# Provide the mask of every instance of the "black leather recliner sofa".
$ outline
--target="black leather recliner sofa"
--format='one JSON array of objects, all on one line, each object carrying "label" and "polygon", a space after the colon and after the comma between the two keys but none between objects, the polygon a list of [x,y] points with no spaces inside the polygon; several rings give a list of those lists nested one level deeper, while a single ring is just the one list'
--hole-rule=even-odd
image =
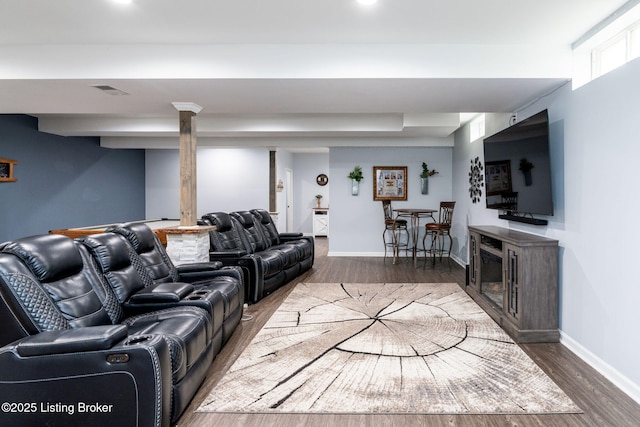
[{"label": "black leather recliner sofa", "polygon": [[[167,426],[180,416],[200,386],[210,365],[221,346],[224,303],[222,295],[214,289],[198,290],[186,283],[152,283],[142,290],[132,312],[126,303],[141,279],[126,254],[93,235],[80,242],[61,235],[50,234],[23,238],[0,245],[0,346],[0,402],[4,402],[2,420],[5,425],[105,425]],[[118,234],[104,233],[113,237],[125,242]]]},{"label": "black leather recliner sofa", "polygon": [[210,254],[210,261],[219,261],[226,265],[240,266],[246,271],[247,283],[245,294],[248,302],[254,303],[314,266],[314,239],[310,236],[304,236],[300,233],[279,233],[269,213],[261,208],[249,211],[238,211],[230,213],[220,212],[209,213],[202,216],[202,224],[215,225],[216,229],[209,232],[211,249]]},{"label": "black leather recliner sofa", "polygon": [[[221,263],[212,262],[184,264],[176,267],[169,257],[164,247],[153,230],[144,223],[129,222],[107,228],[105,234],[113,233],[118,234],[125,238],[133,250],[130,254],[131,262],[138,270],[139,274],[143,277],[149,277],[155,285],[164,283],[179,282],[192,284],[195,290],[189,298],[195,301],[206,298],[209,290],[215,290],[220,294],[223,303],[222,318],[223,331],[222,342],[226,343],[240,321],[243,313],[244,295],[244,272],[239,266],[223,267]],[[147,280],[146,286],[150,286]]]}]

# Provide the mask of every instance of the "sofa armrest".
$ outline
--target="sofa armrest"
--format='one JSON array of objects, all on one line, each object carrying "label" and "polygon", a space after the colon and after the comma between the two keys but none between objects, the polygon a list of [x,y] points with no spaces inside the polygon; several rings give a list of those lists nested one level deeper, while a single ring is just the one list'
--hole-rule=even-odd
[{"label": "sofa armrest", "polygon": [[214,251],[209,252],[210,261],[218,261],[222,262],[224,266],[231,267],[240,267],[243,271],[245,291],[245,298],[247,302],[252,303],[259,301],[263,297],[264,291],[264,274],[261,260],[255,254],[249,254],[245,251],[224,251],[220,252]]},{"label": "sofa armrest", "polygon": [[[130,344],[121,341],[111,348],[50,354],[41,354],[25,357],[19,353],[18,346],[24,341],[19,341],[0,348],[0,402],[6,402],[23,409],[14,411],[10,407],[0,415],[1,425],[81,425],[104,426],[126,425],[170,427],[172,401],[171,397],[172,383],[171,361],[169,347],[162,335],[149,335],[146,340]],[[73,333],[85,337],[95,335],[109,336],[108,327],[100,333],[98,329],[90,331],[93,327],[62,331],[71,342]],[[52,339],[54,334],[42,332],[42,346],[47,336]],[[29,345],[28,353],[40,345],[33,342],[22,347]],[[54,402],[61,402],[56,410],[50,405]],[[112,332],[117,336],[119,324]],[[87,405],[93,405],[93,413]],[[70,348],[61,345],[65,351]]]},{"label": "sofa armrest", "polygon": [[50,331],[46,331],[27,337],[19,342],[16,347],[18,354],[23,357],[47,355],[104,350],[109,349],[127,337],[127,327],[124,325],[107,325],[103,326],[86,327],[75,329],[69,329]]},{"label": "sofa armrest", "polygon": [[244,250],[234,250],[230,251],[210,251],[209,254],[210,261],[238,258],[248,255],[248,252]]},{"label": "sofa armrest", "polygon": [[170,283],[160,283],[156,285],[147,287],[142,289],[130,297],[126,304],[156,303],[169,302],[177,302],[196,290],[192,284],[180,282],[172,282]]},{"label": "sofa armrest", "polygon": [[231,262],[232,265],[225,266],[222,262],[217,261],[209,264],[218,264],[221,266],[216,269],[205,269],[201,270],[195,269],[183,270],[178,267],[179,281],[197,285],[202,282],[218,277],[227,276],[233,277],[244,283],[246,280],[244,271],[240,266],[236,266],[234,262]]},{"label": "sofa armrest", "polygon": [[179,274],[190,273],[195,273],[211,271],[216,271],[222,268],[223,264],[217,260],[213,262],[204,262],[187,264],[183,264],[175,267]]},{"label": "sofa armrest", "polygon": [[279,233],[280,240],[281,239],[286,239],[284,240],[290,239],[288,240],[295,238],[299,238],[303,236],[303,233],[299,232],[288,232],[286,233]]}]

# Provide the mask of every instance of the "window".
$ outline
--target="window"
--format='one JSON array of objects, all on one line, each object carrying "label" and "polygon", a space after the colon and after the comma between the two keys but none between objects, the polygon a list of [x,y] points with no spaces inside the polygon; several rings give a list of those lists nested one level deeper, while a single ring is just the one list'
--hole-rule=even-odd
[{"label": "window", "polygon": [[605,74],[639,56],[640,56],[640,25],[636,25],[635,27],[624,31],[608,41],[593,49],[592,54],[592,79]]},{"label": "window", "polygon": [[593,62],[592,73],[593,78],[603,75],[622,65],[626,62],[626,51],[627,49],[625,37],[617,37],[617,38],[603,46],[594,50],[592,53]]},{"label": "window", "polygon": [[588,82],[603,75],[640,56],[640,2],[628,2],[595,26],[572,44],[574,64],[573,87],[575,89]]},{"label": "window", "polygon": [[632,59],[640,57],[640,25],[630,31],[630,58]]},{"label": "window", "polygon": [[485,115],[481,114],[475,118],[470,122],[470,143],[480,138],[484,137],[485,133]]}]

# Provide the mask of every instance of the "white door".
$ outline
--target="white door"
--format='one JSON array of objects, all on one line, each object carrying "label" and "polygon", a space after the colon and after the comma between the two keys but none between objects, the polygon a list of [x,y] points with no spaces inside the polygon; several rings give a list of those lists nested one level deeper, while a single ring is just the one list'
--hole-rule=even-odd
[{"label": "white door", "polygon": [[293,171],[290,169],[285,169],[286,177],[286,225],[286,232],[293,232],[293,204],[293,193],[294,195],[293,186]]}]

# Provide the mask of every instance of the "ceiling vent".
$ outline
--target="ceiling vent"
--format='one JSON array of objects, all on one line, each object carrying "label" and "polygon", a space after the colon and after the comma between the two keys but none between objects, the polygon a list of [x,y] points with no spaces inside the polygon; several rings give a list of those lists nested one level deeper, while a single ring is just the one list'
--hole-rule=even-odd
[{"label": "ceiling vent", "polygon": [[108,85],[92,85],[92,87],[93,87],[104,92],[105,93],[112,95],[127,95],[129,94],[125,92]]}]

